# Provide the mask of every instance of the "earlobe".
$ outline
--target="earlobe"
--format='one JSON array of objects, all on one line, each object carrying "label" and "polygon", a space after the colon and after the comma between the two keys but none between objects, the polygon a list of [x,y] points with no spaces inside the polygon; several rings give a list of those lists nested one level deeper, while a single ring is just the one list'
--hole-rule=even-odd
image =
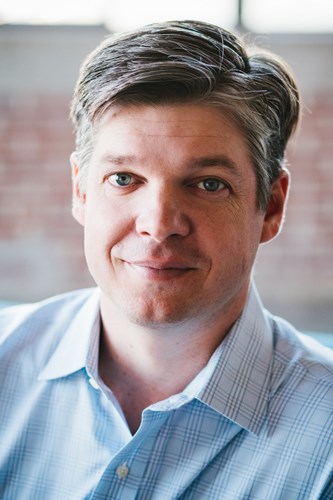
[{"label": "earlobe", "polygon": [[260,243],[264,243],[270,241],[278,235],[283,225],[284,215],[288,194],[290,177],[288,169],[283,169],[279,176],[272,185],[269,203],[265,214]]},{"label": "earlobe", "polygon": [[82,193],[80,186],[79,179],[79,167],[77,159],[77,155],[76,152],[73,152],[70,157],[71,168],[72,172],[72,214],[74,218],[79,224],[84,225],[85,205],[85,193]]}]

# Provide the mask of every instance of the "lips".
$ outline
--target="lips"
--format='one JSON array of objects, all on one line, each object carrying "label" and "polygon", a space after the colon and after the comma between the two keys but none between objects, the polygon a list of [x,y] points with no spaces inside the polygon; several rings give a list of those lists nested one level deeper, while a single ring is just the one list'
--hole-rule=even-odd
[{"label": "lips", "polygon": [[173,279],[177,277],[183,276],[189,272],[194,270],[196,268],[189,264],[178,260],[168,260],[170,259],[162,261],[148,260],[129,262],[131,261],[123,261],[125,265],[129,270],[134,272],[147,279],[160,280]]},{"label": "lips", "polygon": [[125,261],[126,263],[130,265],[150,268],[158,270],[177,269],[186,269],[193,268],[192,266],[187,263],[177,260],[168,260],[162,261],[147,260],[141,261]]}]

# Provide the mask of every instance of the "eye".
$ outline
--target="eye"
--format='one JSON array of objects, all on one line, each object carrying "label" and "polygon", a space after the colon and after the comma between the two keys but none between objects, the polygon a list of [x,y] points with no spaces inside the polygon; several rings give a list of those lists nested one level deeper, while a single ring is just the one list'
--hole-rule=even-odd
[{"label": "eye", "polygon": [[207,178],[197,183],[198,188],[209,192],[216,192],[226,188],[227,187],[225,183],[218,179],[214,178]]},{"label": "eye", "polygon": [[128,186],[133,183],[133,178],[130,174],[120,172],[122,173],[117,173],[110,175],[107,179],[110,184],[114,186],[120,187],[124,187]]}]

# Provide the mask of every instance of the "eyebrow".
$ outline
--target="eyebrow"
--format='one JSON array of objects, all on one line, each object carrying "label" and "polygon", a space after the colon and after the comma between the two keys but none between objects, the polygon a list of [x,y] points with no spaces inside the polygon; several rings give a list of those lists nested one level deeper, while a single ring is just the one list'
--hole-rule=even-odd
[{"label": "eyebrow", "polygon": [[105,153],[101,158],[101,162],[104,163],[111,163],[118,166],[122,166],[122,165],[130,163],[134,163],[137,159],[138,158],[133,155],[119,155],[115,156],[109,153]]},{"label": "eyebrow", "polygon": [[[220,167],[225,169],[229,171],[237,177],[241,177],[241,172],[239,166],[229,157],[225,155],[215,155],[213,156],[209,156],[195,157],[191,158],[186,162],[189,169],[199,169],[207,167]],[[143,162],[137,156],[133,155],[114,155],[110,153],[106,153],[101,157],[101,162],[106,163],[110,163],[117,166],[121,166],[133,164]]]},{"label": "eyebrow", "polygon": [[190,159],[189,163],[192,167],[197,168],[201,168],[214,166],[219,167],[223,167],[235,173],[239,172],[239,168],[233,160],[227,156],[223,155],[215,155],[213,156],[207,156],[196,158]]}]

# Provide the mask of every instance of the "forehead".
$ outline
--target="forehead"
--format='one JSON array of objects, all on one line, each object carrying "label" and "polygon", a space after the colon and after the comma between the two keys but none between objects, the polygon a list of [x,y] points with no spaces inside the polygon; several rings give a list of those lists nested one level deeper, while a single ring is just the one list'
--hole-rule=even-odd
[{"label": "forehead", "polygon": [[218,149],[233,155],[240,153],[249,157],[247,145],[243,134],[230,117],[219,108],[212,106],[200,104],[175,104],[173,105],[159,105],[155,106],[139,105],[113,105],[103,114],[98,123],[95,136],[95,149],[111,148],[111,149],[123,147],[133,149],[137,146],[153,146],[157,143],[162,146],[166,144],[170,147],[179,148],[183,150],[194,147],[208,151]]},{"label": "forehead", "polygon": [[207,136],[217,136],[229,134],[242,134],[232,120],[222,109],[211,105],[201,104],[163,104],[159,105],[114,105],[109,107],[99,120],[98,129],[102,130],[108,127],[117,128],[119,133],[131,130],[136,133],[143,134],[150,133],[156,136],[181,136],[185,137],[190,135],[197,136],[202,136],[205,130]]},{"label": "forehead", "polygon": [[247,144],[239,128],[218,108],[205,105],[180,105],[136,106],[132,105],[110,107],[101,118],[95,130],[95,138],[87,178],[94,183],[98,178],[101,182],[106,176],[116,172],[126,172],[152,179],[166,179],[170,181],[188,178],[194,175],[227,175],[226,180],[238,186],[239,190],[250,189],[254,192],[256,188],[256,175]]}]

